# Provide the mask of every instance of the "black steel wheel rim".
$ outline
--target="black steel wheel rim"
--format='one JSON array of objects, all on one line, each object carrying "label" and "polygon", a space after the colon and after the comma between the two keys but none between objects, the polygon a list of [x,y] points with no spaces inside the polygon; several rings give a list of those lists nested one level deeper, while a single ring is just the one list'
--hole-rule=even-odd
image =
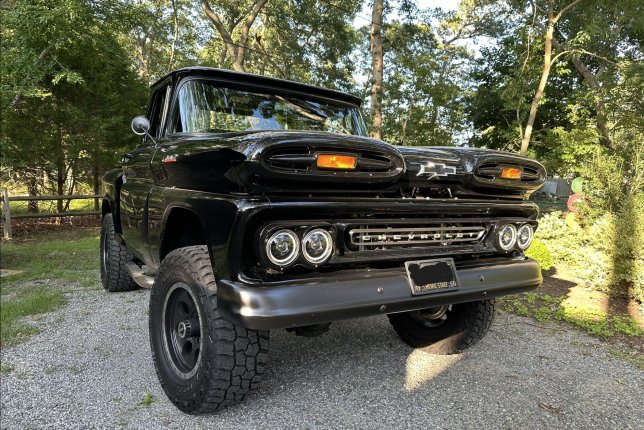
[{"label": "black steel wheel rim", "polygon": [[195,374],[200,364],[202,344],[200,335],[201,315],[194,295],[187,284],[180,282],[175,284],[168,290],[164,304],[162,322],[163,338],[166,354],[175,373],[182,378],[189,378]]}]

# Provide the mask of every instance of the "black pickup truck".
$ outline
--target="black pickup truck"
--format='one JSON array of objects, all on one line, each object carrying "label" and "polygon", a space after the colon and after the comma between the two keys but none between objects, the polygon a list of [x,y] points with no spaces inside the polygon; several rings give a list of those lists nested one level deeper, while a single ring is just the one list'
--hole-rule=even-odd
[{"label": "black pickup truck", "polygon": [[140,286],[151,288],[149,326],[152,355],[160,382],[171,401],[187,413],[208,413],[238,402],[258,383],[267,361],[270,329],[286,329],[298,335],[313,336],[324,333],[332,321],[385,314],[402,340],[414,348],[427,347],[446,354],[464,350],[482,338],[492,323],[495,297],[532,290],[543,282],[539,265],[524,255],[537,225],[538,208],[526,198],[545,181],[546,170],[537,161],[507,153],[471,148],[441,147],[403,147],[368,138],[359,98],[341,92],[268,77],[208,68],[185,68],[171,73],[152,86],[147,117],[135,117],[131,128],[142,137],[140,145],[122,158],[122,166],[106,173],[103,179],[102,223],[100,259],[102,283],[108,291],[126,291]]}]

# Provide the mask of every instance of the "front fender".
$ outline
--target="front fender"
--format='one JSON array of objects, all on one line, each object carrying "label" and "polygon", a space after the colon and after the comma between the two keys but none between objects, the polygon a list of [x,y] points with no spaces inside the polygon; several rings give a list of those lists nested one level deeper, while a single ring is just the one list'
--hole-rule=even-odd
[{"label": "front fender", "polygon": [[[148,212],[148,236],[150,251],[155,265],[159,266],[161,259],[161,245],[165,232],[167,220],[173,209],[179,208],[190,211],[198,217],[201,229],[210,252],[211,261],[217,278],[225,277],[230,278],[233,274],[238,272],[238,267],[241,260],[241,244],[248,205],[248,200],[227,195],[198,191],[174,188],[154,187],[150,192]],[[262,201],[269,202],[265,199],[253,199],[252,209]]]}]

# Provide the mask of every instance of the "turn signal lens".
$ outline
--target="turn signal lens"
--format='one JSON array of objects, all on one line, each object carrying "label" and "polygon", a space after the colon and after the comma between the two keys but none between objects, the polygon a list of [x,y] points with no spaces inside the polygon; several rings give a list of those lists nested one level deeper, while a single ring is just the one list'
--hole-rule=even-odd
[{"label": "turn signal lens", "polygon": [[501,178],[505,179],[509,179],[516,180],[521,179],[522,173],[521,169],[513,167],[503,167],[501,174]]},{"label": "turn signal lens", "polygon": [[317,154],[317,167],[320,168],[330,169],[347,170],[352,170],[356,168],[357,160],[356,156],[349,155],[329,154]]}]

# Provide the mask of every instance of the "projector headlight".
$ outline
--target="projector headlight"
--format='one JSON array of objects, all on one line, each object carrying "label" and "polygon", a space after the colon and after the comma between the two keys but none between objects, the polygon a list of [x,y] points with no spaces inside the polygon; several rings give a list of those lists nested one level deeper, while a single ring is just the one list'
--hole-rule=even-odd
[{"label": "projector headlight", "polygon": [[534,231],[532,226],[528,224],[525,224],[518,228],[517,237],[517,243],[519,247],[524,250],[529,247],[533,238],[533,233]]},{"label": "projector headlight", "polygon": [[317,228],[308,232],[304,237],[302,241],[302,251],[305,259],[312,264],[320,264],[327,260],[333,251],[333,243],[331,235],[327,230],[321,228]]},{"label": "projector headlight", "polygon": [[299,252],[299,238],[293,231],[286,229],[282,229],[272,234],[266,242],[266,255],[270,262],[277,266],[283,267],[289,265],[297,259]]},{"label": "projector headlight", "polygon": [[506,224],[499,229],[497,233],[497,246],[503,251],[511,251],[515,246],[517,242],[517,228],[512,224]]}]

